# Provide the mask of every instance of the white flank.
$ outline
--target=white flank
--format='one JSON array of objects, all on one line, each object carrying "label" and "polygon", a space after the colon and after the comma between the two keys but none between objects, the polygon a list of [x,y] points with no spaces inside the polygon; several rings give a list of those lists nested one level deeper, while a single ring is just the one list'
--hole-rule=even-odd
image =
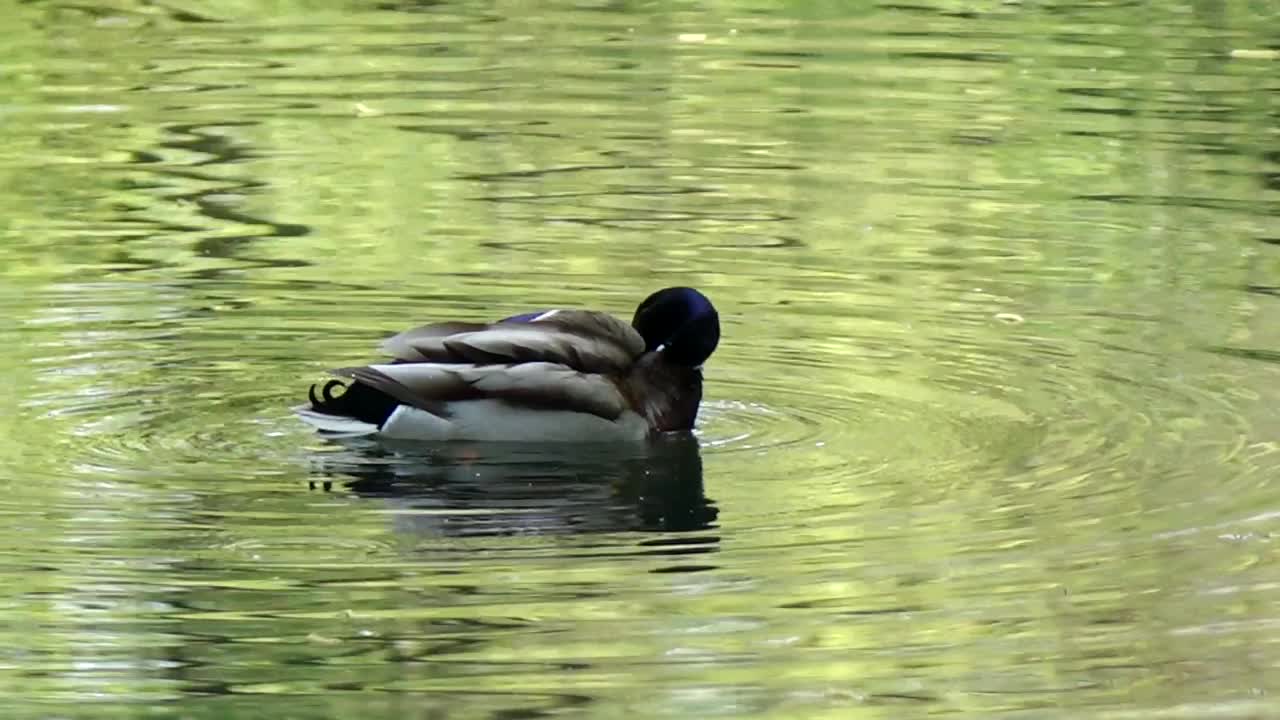
[{"label": "white flank", "polygon": [[418,440],[433,440],[438,441],[451,439],[453,428],[449,421],[426,411],[406,405],[399,405],[383,424],[380,434],[385,437]]},{"label": "white flank", "polygon": [[422,410],[406,406],[398,407],[383,425],[381,435],[391,438],[422,440],[461,440],[487,442],[636,442],[647,437],[647,424],[638,414],[627,412],[615,422],[591,414],[562,411],[550,411],[516,407],[496,400],[473,400],[446,404],[449,418],[442,418]]},{"label": "white flank", "polygon": [[295,412],[301,420],[315,428],[320,432],[333,437],[354,437],[374,434],[378,432],[378,426],[351,418],[322,413],[311,410],[309,405],[302,405],[294,408]]}]

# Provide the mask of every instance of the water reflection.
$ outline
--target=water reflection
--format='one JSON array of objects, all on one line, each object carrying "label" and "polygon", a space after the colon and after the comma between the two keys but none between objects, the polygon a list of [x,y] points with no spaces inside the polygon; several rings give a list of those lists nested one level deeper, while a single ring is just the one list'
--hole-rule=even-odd
[{"label": "water reflection", "polygon": [[636,531],[680,532],[707,529],[718,517],[718,508],[705,496],[699,443],[694,436],[676,435],[634,449],[592,445],[564,447],[462,443],[443,445],[377,442],[365,440],[347,441],[342,452],[321,458],[312,487],[330,491],[346,489],[362,497],[381,500],[393,511],[396,529],[403,532],[463,536]]}]

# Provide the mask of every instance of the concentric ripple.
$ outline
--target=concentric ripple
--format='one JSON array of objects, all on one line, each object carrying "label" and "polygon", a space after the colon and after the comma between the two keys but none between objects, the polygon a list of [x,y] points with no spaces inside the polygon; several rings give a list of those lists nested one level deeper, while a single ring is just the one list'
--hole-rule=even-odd
[{"label": "concentric ripple", "polygon": [[[773,462],[848,480],[882,471],[893,463],[929,473],[989,472],[994,458],[1001,458],[1001,472],[1044,477],[1049,472],[1073,475],[1116,467],[1154,443],[1178,437],[1159,423],[1174,416],[1201,417],[1214,412],[1220,433],[1215,458],[1240,454],[1237,438],[1249,433],[1229,401],[1191,382],[1153,372],[1144,377],[1120,377],[1108,368],[1163,362],[1162,358],[1112,340],[1114,329],[1104,328],[1070,346],[1038,336],[1042,323],[1000,323],[981,298],[927,316],[917,313],[910,328],[884,321],[891,297],[867,298],[858,308],[867,321],[837,320],[850,335],[799,342],[781,338],[769,344],[769,353],[747,355],[752,327],[729,312],[724,346],[708,366],[706,398],[697,433],[707,455],[774,455]],[[379,335],[355,326],[316,328],[305,318],[290,318],[267,329],[256,324],[254,304],[203,316],[194,329],[183,308],[129,303],[121,293],[112,315],[68,312],[36,319],[26,327],[35,391],[24,401],[28,412],[59,425],[77,466],[88,472],[139,471],[182,465],[215,468],[234,463],[265,475],[287,473],[316,442],[287,412],[325,367],[368,358]],[[408,315],[385,296],[370,295],[360,310],[392,317]],[[329,361],[322,364],[291,356],[314,339],[321,334]],[[439,314],[469,317],[477,312],[460,301],[435,301]],[[224,349],[247,333],[253,338],[253,350],[238,358]],[[944,334],[948,341],[913,350],[917,335]],[[75,286],[57,302],[82,296]]]}]

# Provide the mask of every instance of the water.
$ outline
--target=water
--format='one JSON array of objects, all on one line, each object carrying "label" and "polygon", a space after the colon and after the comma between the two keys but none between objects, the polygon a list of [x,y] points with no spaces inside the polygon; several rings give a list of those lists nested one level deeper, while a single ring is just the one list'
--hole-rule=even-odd
[{"label": "water", "polygon": [[[635,717],[1271,717],[1277,713],[1280,501],[1271,486],[1280,466],[1280,210],[1276,10],[1265,3],[923,2],[869,5],[751,3],[151,2],[7,2],[0,27],[0,362],[9,391],[0,395],[0,703],[10,718]],[[428,319],[484,319],[566,303],[628,314],[652,288],[679,283],[702,287],[722,309],[725,341],[708,366],[708,397],[696,440],[621,455],[589,450],[339,447],[314,439],[286,411],[327,368],[366,359],[382,336]]]}]

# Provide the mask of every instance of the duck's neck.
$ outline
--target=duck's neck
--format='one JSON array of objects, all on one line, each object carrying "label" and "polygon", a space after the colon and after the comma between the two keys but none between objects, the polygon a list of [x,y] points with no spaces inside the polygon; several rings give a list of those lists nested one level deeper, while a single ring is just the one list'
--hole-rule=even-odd
[{"label": "duck's neck", "polygon": [[660,354],[650,353],[641,358],[634,366],[625,383],[625,391],[635,409],[644,416],[650,428],[656,432],[691,430],[694,425],[702,395],[702,369],[677,365],[667,362]]}]

